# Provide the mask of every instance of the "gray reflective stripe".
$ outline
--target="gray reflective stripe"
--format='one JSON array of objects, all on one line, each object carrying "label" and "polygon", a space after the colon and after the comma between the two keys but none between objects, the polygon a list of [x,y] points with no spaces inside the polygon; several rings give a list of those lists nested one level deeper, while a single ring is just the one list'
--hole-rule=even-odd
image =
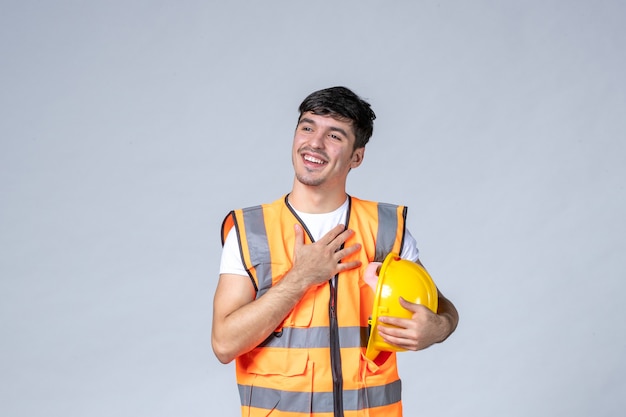
[{"label": "gray reflective stripe", "polygon": [[397,233],[398,224],[397,211],[398,206],[385,203],[378,203],[378,228],[376,240],[375,257],[374,262],[383,262],[386,256],[393,248],[393,247]]},{"label": "gray reflective stripe", "polygon": [[[248,406],[271,410],[275,409],[283,412],[304,413],[333,413],[333,392],[303,392],[285,391],[267,388],[239,385],[238,387],[242,406]],[[343,390],[343,396],[344,411],[354,411],[393,404],[401,401],[401,381],[399,380],[382,386],[369,387],[356,390]]]},{"label": "gray reflective stripe", "polygon": [[247,240],[251,261],[256,271],[258,281],[258,287],[257,298],[263,295],[272,285],[272,279],[271,262],[269,246],[265,225],[263,213],[263,208],[259,206],[242,209]]},{"label": "gray reflective stripe", "polygon": [[[266,232],[262,206],[255,206],[242,210],[244,219],[245,228],[252,265],[255,267],[258,281],[258,289],[257,298],[263,295],[272,285],[272,279],[271,260],[268,239]],[[380,262],[384,261],[385,257],[393,248],[398,228],[397,205],[385,203],[378,203],[378,226],[374,261]]]},{"label": "gray reflective stripe", "polygon": [[[322,327],[301,328],[285,327],[277,334],[275,333],[269,336],[259,347],[286,348],[330,348],[330,330],[328,326]],[[348,348],[363,347],[367,346],[367,337],[368,327],[363,327],[356,326],[352,327],[339,327],[339,337],[342,348]]]}]

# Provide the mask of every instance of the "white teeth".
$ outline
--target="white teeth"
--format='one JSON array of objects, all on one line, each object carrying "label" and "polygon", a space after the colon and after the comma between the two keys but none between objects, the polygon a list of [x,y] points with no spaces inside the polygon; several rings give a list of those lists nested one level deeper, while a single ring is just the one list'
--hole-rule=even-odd
[{"label": "white teeth", "polygon": [[319,164],[323,164],[325,162],[321,160],[305,154],[304,159],[307,161]]}]

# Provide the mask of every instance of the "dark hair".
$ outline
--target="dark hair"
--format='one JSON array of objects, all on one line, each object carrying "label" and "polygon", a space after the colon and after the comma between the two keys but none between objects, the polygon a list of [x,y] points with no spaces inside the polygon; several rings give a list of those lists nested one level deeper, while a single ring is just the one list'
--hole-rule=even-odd
[{"label": "dark hair", "polygon": [[349,89],[344,87],[338,86],[313,92],[299,105],[300,117],[306,112],[310,112],[317,115],[327,115],[338,118],[352,120],[355,136],[354,150],[366,146],[373,132],[373,122],[376,116],[369,104]]}]

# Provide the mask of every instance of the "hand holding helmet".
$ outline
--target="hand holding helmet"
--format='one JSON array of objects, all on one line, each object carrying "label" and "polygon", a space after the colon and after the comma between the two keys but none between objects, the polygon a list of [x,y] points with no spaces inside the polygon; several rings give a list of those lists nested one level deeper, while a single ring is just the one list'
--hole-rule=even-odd
[{"label": "hand holding helmet", "polygon": [[[370,323],[371,329],[366,354],[367,359],[374,360],[381,351],[395,351],[416,350],[424,348],[435,342],[430,331],[439,319],[436,314],[438,301],[438,291],[432,279],[423,267],[416,263],[401,259],[398,254],[390,253],[377,269],[377,279],[374,302]],[[374,267],[370,265],[366,271],[365,279],[371,287],[373,283],[371,271]],[[419,341],[424,332],[428,333],[424,339],[428,343],[420,345]]]}]

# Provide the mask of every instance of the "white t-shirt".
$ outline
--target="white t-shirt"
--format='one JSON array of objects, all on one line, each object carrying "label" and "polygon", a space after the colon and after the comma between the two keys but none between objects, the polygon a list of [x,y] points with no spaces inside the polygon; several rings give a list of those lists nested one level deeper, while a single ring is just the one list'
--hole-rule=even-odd
[{"label": "white t-shirt", "polygon": [[[319,214],[304,213],[294,209],[297,214],[304,223],[315,241],[319,240],[326,233],[339,224],[345,224],[348,207],[348,198],[343,205],[332,212]],[[233,227],[228,234],[224,244],[221,259],[220,270],[220,274],[231,274],[247,276],[248,275],[244,266],[239,249],[239,244],[237,235]],[[406,229],[401,256],[402,258],[416,262],[419,257],[419,253],[416,241],[410,233]]]}]

